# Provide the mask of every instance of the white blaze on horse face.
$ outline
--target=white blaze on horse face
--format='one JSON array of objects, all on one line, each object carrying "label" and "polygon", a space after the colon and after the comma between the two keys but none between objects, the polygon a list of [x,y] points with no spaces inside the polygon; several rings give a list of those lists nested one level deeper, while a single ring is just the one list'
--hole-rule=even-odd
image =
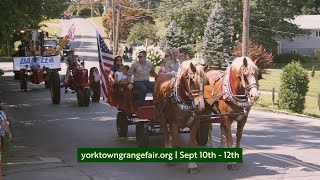
[{"label": "white blaze on horse face", "polygon": [[[259,95],[258,86],[254,86],[250,89],[249,93],[251,102],[252,101],[255,102],[259,97]],[[251,80],[250,84],[256,84],[257,82],[254,76],[251,78]]]},{"label": "white blaze on horse face", "polygon": [[201,70],[200,72],[198,68],[197,71],[199,75],[200,79],[199,77],[198,82],[200,82],[199,85],[199,89],[200,91],[198,92],[198,96],[194,98],[194,103],[197,108],[199,111],[203,111],[205,107],[204,96],[203,97],[204,88],[203,90],[204,86],[204,82],[203,81],[205,80],[201,79],[204,77],[201,77],[201,73],[202,75]]}]

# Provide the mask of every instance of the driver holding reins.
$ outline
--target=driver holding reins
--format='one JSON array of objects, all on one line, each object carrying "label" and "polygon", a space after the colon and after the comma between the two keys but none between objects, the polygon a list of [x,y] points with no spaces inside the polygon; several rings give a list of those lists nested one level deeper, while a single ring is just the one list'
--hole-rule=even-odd
[{"label": "driver holding reins", "polygon": [[159,77],[155,71],[153,64],[149,61],[147,61],[146,56],[147,55],[146,51],[140,51],[138,55],[139,61],[132,64],[130,69],[128,73],[129,79],[131,79],[131,76],[134,75],[133,84],[134,88],[139,90],[140,93],[138,101],[138,104],[140,107],[144,105],[145,98],[147,93],[147,89],[153,91],[154,87],[154,82],[149,81],[149,76],[151,75],[155,77],[155,78]]}]

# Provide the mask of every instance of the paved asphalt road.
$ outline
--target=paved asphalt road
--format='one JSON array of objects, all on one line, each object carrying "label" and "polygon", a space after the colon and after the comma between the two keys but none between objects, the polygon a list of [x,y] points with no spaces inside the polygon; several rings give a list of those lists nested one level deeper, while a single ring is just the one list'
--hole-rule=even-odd
[{"label": "paved asphalt road", "polygon": [[[27,179],[40,180],[60,180],[65,179],[94,180],[107,179],[130,180],[144,180],[151,179],[155,180],[172,179],[217,179],[221,180],[242,179],[309,179],[316,180],[320,179],[320,119],[309,118],[255,111],[250,112],[249,119],[244,131],[243,139],[244,157],[239,170],[231,171],[227,170],[225,163],[199,163],[200,174],[194,175],[186,175],[186,163],[180,163],[172,167],[165,166],[164,163],[78,163],[76,159],[77,148],[82,147],[92,148],[97,147],[136,147],[134,126],[129,128],[128,138],[119,138],[116,133],[115,118],[118,110],[103,103],[91,103],[89,107],[77,107],[76,94],[64,94],[62,90],[61,105],[51,105],[49,90],[45,89],[43,84],[39,85],[28,84],[29,88],[28,92],[20,92],[18,81],[13,80],[12,74],[7,72],[0,82],[0,94],[2,101],[15,129],[15,142],[19,143],[19,147],[28,147],[35,156],[51,158],[55,158],[56,163],[47,162],[43,164],[35,164],[31,160],[24,165],[7,165],[4,179],[13,180]],[[96,52],[95,27],[84,19],[78,18],[61,22],[65,30],[74,22],[76,26],[78,53],[86,57],[91,62],[90,66],[96,66]],[[162,147],[161,136],[151,137],[151,147]],[[216,146],[218,143],[220,130],[215,123],[213,134]],[[182,144],[186,146],[188,134],[180,135]],[[10,68],[9,64],[1,63],[1,67]]]}]

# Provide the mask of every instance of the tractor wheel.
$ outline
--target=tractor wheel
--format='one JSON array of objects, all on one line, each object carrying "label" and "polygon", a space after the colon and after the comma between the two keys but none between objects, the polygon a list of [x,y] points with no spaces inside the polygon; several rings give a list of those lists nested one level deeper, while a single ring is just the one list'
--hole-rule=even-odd
[{"label": "tractor wheel", "polygon": [[209,129],[209,125],[200,125],[200,129],[199,127],[196,137],[196,141],[198,145],[202,146],[206,145],[208,141]]},{"label": "tractor wheel", "polygon": [[90,89],[88,88],[79,88],[77,91],[77,97],[78,105],[81,106],[89,106],[90,102]]},{"label": "tractor wheel", "polygon": [[61,91],[60,90],[60,80],[59,73],[57,72],[51,72],[50,79],[50,87],[52,103],[55,104],[60,104]]},{"label": "tractor wheel", "polygon": [[119,137],[127,137],[128,129],[128,120],[126,114],[123,112],[118,112],[116,121],[117,131]]},{"label": "tractor wheel", "polygon": [[29,75],[26,74],[26,70],[22,69],[20,72],[20,86],[21,90],[26,91],[27,91],[27,76]]},{"label": "tractor wheel", "polygon": [[147,148],[149,144],[149,138],[148,123],[142,122],[138,122],[136,125],[136,141],[139,148]]},{"label": "tractor wheel", "polygon": [[91,95],[92,102],[98,102],[100,99],[101,89],[100,80],[98,81],[95,80],[95,75],[96,73],[99,74],[99,72],[97,68],[96,67],[92,67],[90,70],[90,73],[89,77],[91,92],[92,92]]}]

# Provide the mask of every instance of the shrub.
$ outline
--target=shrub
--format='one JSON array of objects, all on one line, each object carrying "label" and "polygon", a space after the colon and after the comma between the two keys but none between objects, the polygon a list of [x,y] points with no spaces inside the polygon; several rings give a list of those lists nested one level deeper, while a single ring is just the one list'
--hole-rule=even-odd
[{"label": "shrub", "polygon": [[305,99],[306,94],[309,88],[308,85],[309,81],[308,77],[307,72],[306,70],[302,68],[301,64],[298,62],[293,62],[283,67],[283,72],[281,76],[281,82],[279,96],[279,108],[282,109],[286,109],[294,112],[301,113],[302,113],[304,109]]},{"label": "shrub", "polygon": [[315,75],[315,68],[313,64],[312,68],[311,77],[313,78]]},{"label": "shrub", "polygon": [[297,53],[283,53],[285,54],[281,54],[274,57],[274,63],[289,63],[293,61],[300,61],[302,64],[304,61],[304,60],[303,56]]},{"label": "shrub", "polygon": [[316,48],[314,52],[314,55],[318,58],[320,58],[320,48]]},{"label": "shrub", "polygon": [[3,74],[4,76],[4,72],[1,68],[0,70],[0,78]]},{"label": "shrub", "polygon": [[[148,46],[147,55],[147,60],[150,60],[155,67],[160,65],[161,62],[163,57],[164,57],[164,52],[159,48],[161,47],[153,46]],[[144,46],[138,46],[140,47],[135,47],[133,53],[132,58],[134,61],[138,61],[138,53],[141,51],[145,51],[146,49],[146,47]]]}]

